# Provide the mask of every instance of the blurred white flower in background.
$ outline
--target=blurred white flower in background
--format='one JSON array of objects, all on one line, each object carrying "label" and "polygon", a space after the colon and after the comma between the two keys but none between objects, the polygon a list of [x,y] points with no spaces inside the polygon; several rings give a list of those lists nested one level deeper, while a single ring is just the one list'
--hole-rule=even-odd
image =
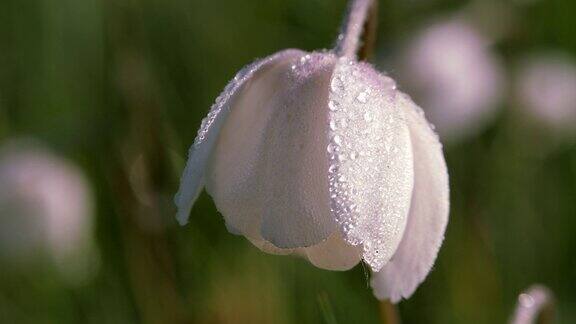
[{"label": "blurred white flower in background", "polygon": [[406,47],[400,58],[402,68],[399,72],[400,81],[413,95],[415,101],[425,109],[427,116],[436,127],[442,138],[448,140],[456,140],[479,131],[491,120],[500,103],[504,84],[501,64],[497,56],[491,51],[489,42],[471,25],[460,19],[452,19],[429,25]]},{"label": "blurred white flower in background", "polygon": [[98,264],[98,256],[92,237],[92,218],[93,206],[92,195],[86,179],[81,170],[65,159],[54,154],[36,143],[20,140],[8,142],[0,147],[0,220],[2,225],[0,229],[0,256],[3,261],[19,265],[33,265],[36,258],[50,257],[65,279],[73,283],[80,283],[93,274]]},{"label": "blurred white flower in background", "polygon": [[516,99],[524,111],[530,114],[532,118],[548,126],[558,130],[575,129],[576,117],[576,63],[573,58],[563,53],[546,53],[535,54],[523,60],[517,72],[515,93]]}]

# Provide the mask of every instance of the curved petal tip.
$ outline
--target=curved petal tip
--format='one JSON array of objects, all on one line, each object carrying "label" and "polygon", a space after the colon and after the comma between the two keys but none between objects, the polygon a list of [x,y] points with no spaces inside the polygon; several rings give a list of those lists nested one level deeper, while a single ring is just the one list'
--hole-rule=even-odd
[{"label": "curved petal tip", "polygon": [[206,166],[211,156],[223,125],[230,111],[231,105],[240,88],[251,79],[254,74],[266,65],[286,57],[291,57],[304,53],[298,50],[289,49],[277,53],[261,60],[259,60],[245,67],[234,77],[217,98],[206,117],[202,121],[201,126],[195,139],[194,143],[190,149],[187,163],[182,175],[180,187],[174,199],[176,205],[178,209],[176,217],[179,224],[184,225],[188,222],[189,215],[193,205],[205,185],[205,176]]},{"label": "curved petal tip", "polygon": [[408,96],[402,94],[399,99],[399,106],[406,111],[407,122],[409,127],[414,157],[414,188],[405,233],[396,252],[390,262],[374,275],[371,281],[375,296],[380,299],[389,299],[394,303],[411,296],[421,282],[426,278],[434,263],[443,240],[448,220],[449,208],[449,195],[448,174],[441,145],[436,134],[426,120],[421,109],[414,104]]},{"label": "curved petal tip", "polygon": [[332,211],[346,242],[351,245],[361,245],[363,249],[363,258],[373,271],[378,271],[385,265],[396,250],[404,231],[410,203],[413,183],[412,151],[408,129],[405,122],[404,112],[395,102],[396,94],[394,81],[377,72],[369,65],[343,59],[338,63],[332,77],[329,106],[330,142],[328,146],[330,199]]}]

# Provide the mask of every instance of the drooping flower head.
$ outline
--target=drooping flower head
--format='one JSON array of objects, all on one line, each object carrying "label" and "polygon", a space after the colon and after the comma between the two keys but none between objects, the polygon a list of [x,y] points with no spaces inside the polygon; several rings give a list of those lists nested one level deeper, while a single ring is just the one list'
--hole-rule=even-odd
[{"label": "drooping flower head", "polygon": [[293,49],[285,50],[258,61],[241,70],[226,87],[203,121],[190,153],[176,200],[179,223],[186,223],[193,204],[203,187],[213,198],[217,208],[224,216],[229,232],[244,236],[262,250],[269,253],[302,255],[317,267],[332,270],[349,270],[363,259],[375,274],[372,281],[376,296],[394,301],[410,296],[432,267],[443,238],[448,216],[448,177],[440,143],[421,111],[408,96],[397,90],[395,82],[366,63],[357,61],[356,55],[367,14],[373,3],[369,0],[351,1],[350,11],[335,49],[309,53]]}]

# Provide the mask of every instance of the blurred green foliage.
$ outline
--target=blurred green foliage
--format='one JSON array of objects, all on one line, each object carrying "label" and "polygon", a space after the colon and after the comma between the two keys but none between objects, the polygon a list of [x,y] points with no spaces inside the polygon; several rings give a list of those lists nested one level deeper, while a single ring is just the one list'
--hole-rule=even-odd
[{"label": "blurred green foliage", "polygon": [[[345,5],[345,0],[240,1],[184,0],[3,0],[0,4],[0,140],[27,135],[41,139],[76,162],[88,173],[97,197],[97,237],[100,250],[100,270],[94,279],[72,288],[43,260],[34,261],[34,266],[23,269],[0,263],[0,323],[13,323],[381,323],[380,306],[367,285],[366,271],[360,266],[348,272],[329,272],[314,268],[299,258],[265,255],[243,239],[228,233],[210,198],[203,193],[193,210],[189,226],[176,226],[172,202],[186,154],[204,114],[229,79],[245,64],[284,48],[318,49],[332,46]],[[434,270],[412,298],[398,305],[404,323],[504,323],[512,313],[518,293],[536,281],[550,287],[557,295],[560,323],[576,322],[576,143],[571,139],[558,140],[557,136],[522,119],[505,103],[496,121],[479,136],[445,147],[451,178],[452,209],[445,241]],[[523,52],[544,47],[561,48],[576,55],[575,2],[570,0],[541,0],[525,6],[507,1],[519,17],[514,34],[496,44],[508,64]],[[452,13],[466,4],[458,1],[388,1],[381,1],[378,56],[386,56],[393,46],[434,16]],[[394,71],[394,67],[382,66],[378,68]]]}]

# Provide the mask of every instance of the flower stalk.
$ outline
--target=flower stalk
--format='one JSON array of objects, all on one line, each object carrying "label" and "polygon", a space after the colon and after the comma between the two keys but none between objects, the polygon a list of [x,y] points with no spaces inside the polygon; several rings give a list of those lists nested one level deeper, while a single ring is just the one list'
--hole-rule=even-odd
[{"label": "flower stalk", "polygon": [[342,25],[342,29],[337,41],[335,51],[338,56],[353,59],[366,60],[371,56],[376,37],[378,2],[377,0],[351,0]]},{"label": "flower stalk", "polygon": [[384,324],[400,324],[401,322],[400,315],[396,306],[396,305],[387,300],[385,300],[380,302],[380,311],[382,322]]}]

